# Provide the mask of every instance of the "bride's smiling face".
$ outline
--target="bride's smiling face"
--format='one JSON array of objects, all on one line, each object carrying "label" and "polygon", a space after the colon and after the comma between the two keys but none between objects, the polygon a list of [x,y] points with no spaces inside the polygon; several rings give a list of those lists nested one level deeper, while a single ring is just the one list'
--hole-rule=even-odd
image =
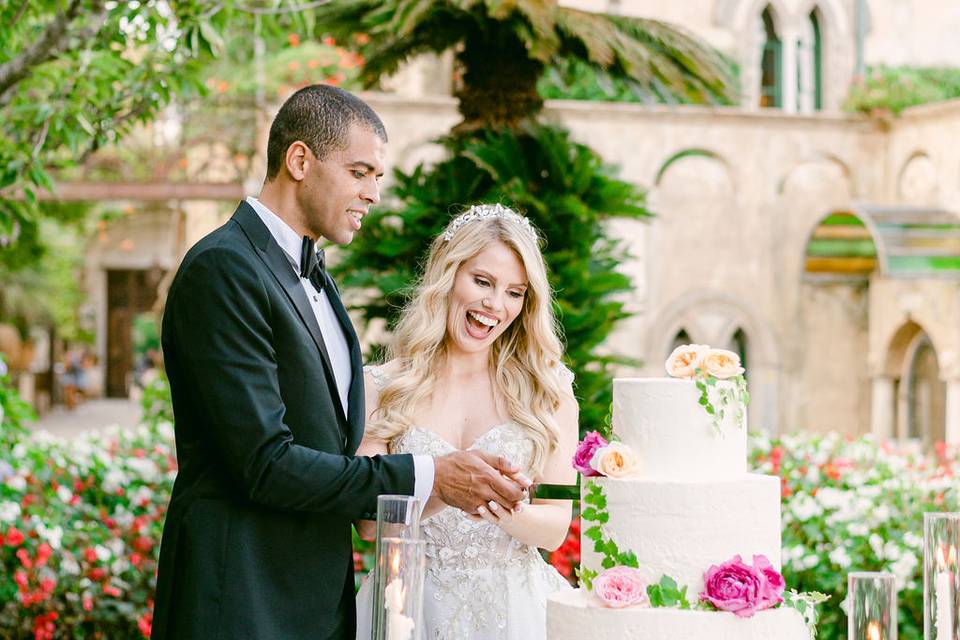
[{"label": "bride's smiling face", "polygon": [[521,312],[527,289],[527,274],[522,262],[515,252],[502,242],[495,242],[473,257],[461,264],[456,274],[450,297],[447,320],[447,339],[450,347],[463,352],[472,353],[489,349],[495,340],[505,331]]}]

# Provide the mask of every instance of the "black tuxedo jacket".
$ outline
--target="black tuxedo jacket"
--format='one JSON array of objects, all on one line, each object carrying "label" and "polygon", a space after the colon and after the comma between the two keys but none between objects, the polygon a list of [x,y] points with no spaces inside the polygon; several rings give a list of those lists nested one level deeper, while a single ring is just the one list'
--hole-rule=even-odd
[{"label": "black tuxedo jacket", "polygon": [[326,289],[349,343],[353,377],[349,392],[349,416],[343,413],[326,349],[312,309],[293,266],[251,206],[243,202],[230,220],[188,251],[171,285],[163,318],[162,347],[172,393],[179,469],[163,530],[152,638],[156,640],[310,639],[353,638],[355,619],[351,541],[351,519],[375,517],[377,494],[413,494],[414,476],[412,456],[353,457],[362,437],[364,418],[362,363],[358,341],[331,279],[327,278]]}]

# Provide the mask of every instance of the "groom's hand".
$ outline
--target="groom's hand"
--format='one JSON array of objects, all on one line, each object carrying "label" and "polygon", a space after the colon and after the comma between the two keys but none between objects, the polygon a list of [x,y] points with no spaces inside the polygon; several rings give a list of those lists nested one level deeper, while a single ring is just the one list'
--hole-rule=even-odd
[{"label": "groom's hand", "polygon": [[476,513],[478,507],[492,501],[511,511],[519,507],[531,482],[521,474],[519,469],[510,463],[505,458],[477,451],[461,451],[435,459],[434,493],[445,503],[471,514]]}]

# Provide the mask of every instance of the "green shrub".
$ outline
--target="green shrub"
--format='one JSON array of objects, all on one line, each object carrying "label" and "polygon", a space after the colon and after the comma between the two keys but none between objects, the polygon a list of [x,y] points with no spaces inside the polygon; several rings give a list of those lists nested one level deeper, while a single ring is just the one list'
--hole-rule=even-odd
[{"label": "green shrub", "polygon": [[[397,172],[393,195],[400,201],[395,207],[379,207],[364,220],[364,229],[345,250],[336,269],[347,289],[376,292],[356,306],[366,322],[383,319],[390,328],[395,323],[431,241],[454,215],[471,203],[502,202],[526,214],[547,240],[544,252],[556,301],[556,311],[565,336],[567,361],[575,374],[582,426],[593,430],[608,412],[611,390],[610,365],[630,361],[598,349],[618,322],[629,315],[618,295],[631,289],[631,279],[615,270],[628,256],[623,246],[607,234],[604,223],[614,217],[641,218],[648,216],[642,189],[613,176],[614,171],[590,148],[570,140],[569,133],[557,127],[532,126],[515,133],[481,130],[467,137],[444,140],[452,156],[432,167],[422,164],[409,173]],[[374,361],[382,356],[382,345],[375,345],[370,357]]]},{"label": "green shrub", "polygon": [[908,107],[960,97],[960,68],[933,68],[881,67],[871,68],[865,78],[852,84],[844,104],[844,109],[853,112],[857,111],[867,113],[878,111],[888,111],[894,114],[898,114]]}]

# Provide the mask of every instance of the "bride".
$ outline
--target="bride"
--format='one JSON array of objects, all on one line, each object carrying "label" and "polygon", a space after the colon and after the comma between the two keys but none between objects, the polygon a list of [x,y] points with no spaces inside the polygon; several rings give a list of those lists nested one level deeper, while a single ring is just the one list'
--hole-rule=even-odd
[{"label": "bride", "polygon": [[[419,287],[400,317],[386,364],[365,370],[367,426],[358,454],[407,453],[441,456],[456,450],[475,449],[506,457],[537,483],[573,484],[577,478],[571,464],[578,436],[577,405],[572,392],[572,375],[561,363],[561,346],[555,326],[550,289],[536,231],[527,219],[500,205],[477,205],[455,218],[432,244]],[[554,591],[571,587],[541,556],[537,548],[553,550],[562,543],[571,520],[571,502],[535,499],[510,512],[493,503],[478,506],[474,515],[447,506],[434,495],[424,507],[421,528],[426,541],[427,571],[424,590],[424,640],[535,640],[545,638],[546,597]],[[358,640],[369,640],[373,580],[366,580],[358,596]],[[357,523],[361,536],[372,537],[372,522]]]}]

